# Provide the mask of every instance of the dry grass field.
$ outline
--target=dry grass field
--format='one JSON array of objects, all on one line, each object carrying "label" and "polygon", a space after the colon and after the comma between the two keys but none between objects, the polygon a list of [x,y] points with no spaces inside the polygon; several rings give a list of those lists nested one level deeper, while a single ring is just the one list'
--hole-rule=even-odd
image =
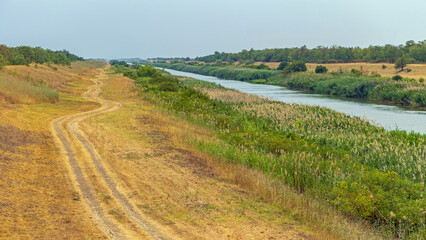
[{"label": "dry grass field", "polygon": [[[368,74],[372,72],[377,72],[383,76],[390,77],[394,76],[394,75],[398,74],[404,77],[413,78],[417,80],[420,78],[426,78],[426,64],[408,64],[406,68],[409,68],[413,71],[406,73],[408,72],[400,72],[394,68],[394,64],[384,63],[338,63],[328,64],[306,63],[308,71],[314,71],[317,65],[321,65],[326,66],[330,72],[337,72],[341,69],[344,71],[349,71],[352,69],[356,69]],[[263,63],[271,68],[275,69],[279,66],[280,62],[257,62],[253,65],[259,65]],[[386,67],[384,70],[381,65],[385,65]]]},{"label": "dry grass field", "polygon": [[[24,66],[9,66],[0,71],[0,235],[0,239],[104,239],[105,235],[99,228],[83,202],[78,200],[78,196],[69,176],[68,169],[60,157],[60,153],[55,145],[51,135],[50,122],[59,116],[95,108],[97,104],[85,101],[80,96],[92,82],[88,80],[98,73],[93,64],[83,63],[75,63],[70,67],[38,65],[37,68]],[[31,87],[40,79],[60,92],[59,97],[54,104],[40,97],[40,91],[32,91]],[[22,88],[8,89],[3,79],[13,80],[15,86],[25,86]],[[81,71],[73,70],[78,67]]]}]

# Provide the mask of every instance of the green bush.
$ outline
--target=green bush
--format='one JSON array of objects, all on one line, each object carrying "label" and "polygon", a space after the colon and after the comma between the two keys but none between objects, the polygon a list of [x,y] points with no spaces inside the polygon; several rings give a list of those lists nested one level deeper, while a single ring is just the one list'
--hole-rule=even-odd
[{"label": "green bush", "polygon": [[398,75],[394,75],[392,78],[392,80],[397,81],[399,81],[403,79],[402,76]]},{"label": "green bush", "polygon": [[151,65],[143,65],[145,66],[140,66],[136,72],[137,76],[140,77],[156,77],[160,75],[161,74],[160,71],[153,66]]},{"label": "green bush", "polygon": [[328,70],[325,66],[319,65],[317,67],[316,65],[315,72],[316,73],[326,73]]},{"label": "green bush", "polygon": [[373,70],[370,74],[370,77],[375,78],[380,78],[381,76],[378,72],[374,71]]},{"label": "green bush", "polygon": [[162,82],[158,84],[158,88],[160,91],[175,92],[179,90],[179,86],[174,82],[169,82],[165,81],[167,82]]},{"label": "green bush", "polygon": [[262,63],[263,64],[261,64],[257,66],[256,65],[256,69],[270,70],[269,66],[266,65]]},{"label": "green bush", "polygon": [[282,70],[286,67],[288,66],[288,62],[286,61],[284,61],[280,63],[277,69],[278,70]]},{"label": "green bush", "polygon": [[3,66],[7,65],[7,61],[4,56],[0,54],[0,71],[3,67]]},{"label": "green bush", "polygon": [[289,73],[299,72],[303,72],[307,71],[307,68],[305,62],[301,61],[295,61],[283,69],[283,72],[288,74]]},{"label": "green bush", "polygon": [[359,70],[355,69],[351,69],[351,74],[355,76],[361,76],[362,74],[363,73]]}]

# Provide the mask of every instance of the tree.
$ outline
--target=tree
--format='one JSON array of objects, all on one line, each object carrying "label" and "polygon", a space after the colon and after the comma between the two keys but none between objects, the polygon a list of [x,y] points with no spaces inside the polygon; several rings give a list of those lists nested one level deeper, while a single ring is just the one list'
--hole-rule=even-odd
[{"label": "tree", "polygon": [[262,63],[263,64],[261,64],[257,66],[256,65],[256,69],[265,70],[270,70],[269,66],[266,65]]},{"label": "tree", "polygon": [[25,56],[21,54],[17,54],[12,57],[11,64],[14,65],[27,65],[31,62],[29,60],[24,57]]},{"label": "tree", "polygon": [[400,58],[398,58],[395,62],[395,69],[397,69],[401,68],[401,71],[405,69],[403,68],[407,66],[407,58],[403,57]]},{"label": "tree", "polygon": [[286,67],[288,66],[288,62],[286,61],[284,61],[280,63],[277,69],[278,70],[282,70]]},{"label": "tree", "polygon": [[0,55],[0,71],[3,67],[3,66],[7,65],[7,62],[3,55]]},{"label": "tree", "polygon": [[284,73],[302,72],[308,71],[306,65],[304,61],[295,61],[283,69]]},{"label": "tree", "polygon": [[9,48],[5,45],[1,44],[3,45],[0,45],[0,55],[4,55],[3,56],[6,61],[10,60],[10,59],[12,55],[12,54],[9,50]]},{"label": "tree", "polygon": [[138,70],[137,71],[137,76],[140,77],[156,77],[160,75],[161,75],[159,71],[154,66],[150,65],[143,65],[145,66],[140,66]]},{"label": "tree", "polygon": [[317,67],[316,65],[315,73],[326,73],[328,70],[325,66],[319,65]]}]

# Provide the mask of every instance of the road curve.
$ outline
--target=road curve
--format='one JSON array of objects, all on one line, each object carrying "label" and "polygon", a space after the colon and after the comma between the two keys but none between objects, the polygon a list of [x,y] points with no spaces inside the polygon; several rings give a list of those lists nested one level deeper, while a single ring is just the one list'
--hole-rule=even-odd
[{"label": "road curve", "polygon": [[89,117],[119,109],[122,105],[116,102],[104,100],[98,97],[103,83],[100,79],[104,76],[103,72],[92,80],[95,84],[89,87],[88,91],[84,95],[85,99],[99,103],[101,106],[97,109],[81,113],[65,116],[55,120],[52,123],[53,132],[57,142],[66,158],[70,167],[74,179],[81,192],[82,196],[91,210],[94,217],[103,229],[111,239],[129,239],[123,226],[115,224],[108,219],[106,211],[101,206],[100,202],[96,199],[94,188],[84,175],[82,169],[79,164],[79,160],[72,146],[72,143],[67,136],[77,139],[77,143],[82,146],[88,155],[96,172],[104,181],[113,198],[125,209],[127,217],[148,235],[153,239],[166,240],[173,239],[163,233],[142,215],[123,193],[118,190],[116,182],[107,171],[93,145],[79,129],[79,123]]}]

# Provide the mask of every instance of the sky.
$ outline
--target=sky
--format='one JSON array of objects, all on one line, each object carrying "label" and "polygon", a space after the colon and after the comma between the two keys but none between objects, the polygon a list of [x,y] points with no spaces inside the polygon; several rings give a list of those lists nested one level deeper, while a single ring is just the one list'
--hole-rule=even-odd
[{"label": "sky", "polygon": [[253,49],[299,47],[305,45],[309,48],[337,45],[348,47],[391,44],[396,45],[402,44],[409,40],[421,41],[426,39],[426,0],[291,0],[149,0],[0,0],[0,43],[9,46],[38,46],[55,50],[65,49],[84,58],[119,58],[138,57],[142,58],[159,57],[196,57],[211,54],[215,51],[226,52],[238,52],[244,49]]}]

